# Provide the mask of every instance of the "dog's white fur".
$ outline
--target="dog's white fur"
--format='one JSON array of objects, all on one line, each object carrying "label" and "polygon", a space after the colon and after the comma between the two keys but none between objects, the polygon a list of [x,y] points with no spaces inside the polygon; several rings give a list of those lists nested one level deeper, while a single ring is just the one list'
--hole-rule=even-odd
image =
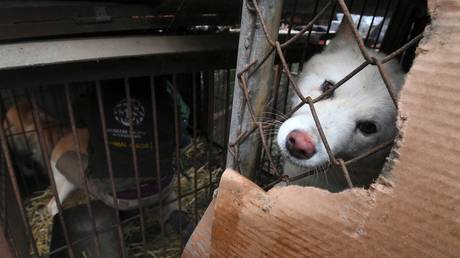
[{"label": "dog's white fur", "polygon": [[[314,105],[324,132],[332,151],[336,157],[347,159],[354,157],[377,145],[390,140],[395,136],[397,130],[395,124],[397,111],[387,90],[376,66],[369,65],[335,91],[333,97],[319,101]],[[277,142],[282,154],[290,162],[285,162],[284,173],[290,176],[295,176],[303,173],[311,169],[323,166],[329,162],[329,158],[318,132],[309,107],[306,104],[280,126],[277,136]],[[318,97],[322,94],[321,85],[326,79],[337,83],[365,61],[352,34],[352,30],[343,22],[336,36],[321,54],[313,56],[305,65],[298,84],[301,91],[304,96]],[[289,154],[286,148],[286,136],[293,130],[304,130],[311,136],[317,152],[309,159],[298,159]],[[317,186],[332,191],[339,191],[346,188],[347,184],[340,170],[335,167],[327,171],[293,183],[303,185]],[[382,151],[372,157],[362,161],[352,167],[352,181],[359,184],[371,180],[379,173],[388,151]],[[404,75],[397,61],[391,61],[385,64],[385,69],[389,72],[391,80],[398,93],[403,83]],[[376,134],[365,135],[357,129],[357,122],[362,120],[375,121],[378,130]],[[293,107],[300,103],[300,98],[293,96]],[[382,58],[383,54],[373,53],[378,58]]]},{"label": "dog's white fur", "polygon": [[[74,191],[78,188],[68,180],[59,170],[56,166],[58,161],[65,153],[70,152],[75,152],[80,151],[82,154],[87,155],[87,148],[89,137],[88,130],[84,128],[77,129],[77,131],[80,150],[77,149],[77,145],[74,141],[74,137],[72,133],[70,133],[61,138],[56,144],[51,154],[50,160],[59,200],[61,205],[63,204],[65,199]],[[58,213],[58,209],[55,197],[52,197],[49,202],[47,206],[48,212],[53,216]],[[82,171],[73,171],[76,173],[80,173]]]}]

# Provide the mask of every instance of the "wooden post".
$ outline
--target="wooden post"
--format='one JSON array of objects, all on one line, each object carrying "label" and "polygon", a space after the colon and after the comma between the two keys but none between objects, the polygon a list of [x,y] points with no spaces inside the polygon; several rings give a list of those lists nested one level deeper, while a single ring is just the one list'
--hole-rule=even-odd
[{"label": "wooden post", "polygon": [[[272,48],[265,35],[260,21],[257,16],[252,4],[252,0],[244,0],[242,7],[241,27],[238,52],[237,67],[237,74],[241,71],[249,64],[255,60],[258,60],[257,66]],[[257,71],[248,78],[248,84],[250,99],[256,117],[262,116],[269,98],[273,82],[273,67],[275,54],[273,53],[264,64],[259,67]],[[260,156],[261,144],[259,135],[254,133],[239,145],[239,161],[234,157],[230,150],[227,156],[227,167],[239,169],[242,174],[252,179],[256,176],[256,165]],[[239,85],[238,79],[236,76],[233,100],[233,105],[229,138],[229,144],[234,143],[240,134],[246,132],[251,129],[254,125],[244,99],[244,94]],[[257,0],[258,4],[269,34],[273,40],[277,41],[282,10],[283,0]]]}]

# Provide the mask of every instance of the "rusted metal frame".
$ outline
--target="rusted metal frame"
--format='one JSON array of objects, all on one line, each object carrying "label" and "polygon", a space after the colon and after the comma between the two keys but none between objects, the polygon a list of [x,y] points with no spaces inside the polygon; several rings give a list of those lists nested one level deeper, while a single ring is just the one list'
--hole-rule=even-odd
[{"label": "rusted metal frame", "polygon": [[[193,143],[196,144],[197,142],[197,118],[198,120],[197,111],[197,92],[196,73],[193,73],[192,80],[193,80],[192,85],[192,109],[193,111],[192,115],[193,123],[192,121],[193,133]],[[194,180],[193,185],[195,202],[194,205],[194,215],[195,223],[197,224],[199,219],[198,216],[198,190],[197,192],[198,185],[197,170],[195,169],[193,170],[194,176]],[[226,138],[227,139],[228,137],[228,133]],[[227,119],[227,114],[225,116]]]},{"label": "rusted metal frame", "polygon": [[127,258],[127,255],[124,242],[123,233],[120,220],[118,213],[119,209],[117,198],[117,194],[114,179],[112,161],[109,145],[107,133],[107,129],[105,117],[105,111],[104,109],[102,95],[100,82],[99,79],[96,83],[96,92],[99,112],[100,114],[101,126],[104,143],[104,145],[106,156],[107,164],[111,186],[112,194],[114,201],[113,203],[116,215],[117,223],[117,228],[120,245],[123,258]]},{"label": "rusted metal frame", "polygon": [[[159,207],[159,217],[162,218],[164,212],[163,209],[163,204],[162,202],[163,198],[161,182],[161,175],[160,170],[161,172],[160,159],[159,139],[158,126],[158,117],[156,105],[156,101],[155,78],[154,76],[150,76],[150,86],[152,106],[153,129],[154,151],[154,157],[155,162],[156,174],[157,185],[159,193],[160,198]],[[161,237],[164,238],[165,231],[164,227],[164,223],[160,223],[161,233]]]},{"label": "rusted metal frame", "polygon": [[132,101],[131,96],[129,79],[126,76],[124,79],[124,85],[127,103],[128,118],[129,124],[129,133],[133,163],[133,168],[135,179],[136,184],[137,200],[139,205],[138,208],[140,216],[140,224],[143,248],[144,252],[144,256],[147,256],[146,236],[145,231],[145,220],[143,200],[141,191],[140,186],[139,172],[137,155],[136,144],[134,134],[134,130],[132,122]]},{"label": "rusted metal frame", "polygon": [[368,0],[364,0],[363,6],[362,6],[361,10],[360,15],[357,26],[357,29],[358,31],[361,25],[362,20],[365,10],[367,6]]},{"label": "rusted metal frame", "polygon": [[[172,90],[174,110],[174,115],[175,137],[175,156],[176,154],[175,163],[175,167],[177,179],[178,202],[179,210],[182,210],[182,198],[181,180],[180,182],[181,177],[180,156],[181,158],[179,143],[180,145],[180,133],[181,133],[179,121],[179,115],[177,98],[178,94],[176,73],[173,76]],[[181,239],[181,251],[183,248],[185,243],[182,242],[182,221],[180,216],[179,219],[179,223],[180,227],[179,227]]]},{"label": "rusted metal frame", "polygon": [[346,165],[344,161],[342,160],[344,159],[338,159],[338,161],[342,171],[343,171],[345,178],[350,189],[352,189],[354,187],[352,182]]},{"label": "rusted metal frame", "polygon": [[383,65],[380,60],[376,59],[375,58],[375,63],[382,78],[390,96],[396,108],[398,108],[397,95],[389,77],[384,68]]},{"label": "rusted metal frame", "polygon": [[270,34],[268,33],[267,28],[267,27],[264,20],[257,2],[257,0],[251,0],[254,8],[261,23],[263,31],[265,35],[268,42],[272,47],[275,46],[275,42],[272,38]]},{"label": "rusted metal frame", "polygon": [[32,115],[34,124],[37,129],[38,139],[40,148],[47,172],[50,179],[50,184],[51,188],[58,210],[58,216],[62,226],[65,241],[68,248],[69,256],[73,258],[75,257],[74,251],[70,239],[69,234],[64,218],[62,214],[63,212],[63,208],[61,202],[59,198],[56,184],[50,162],[50,151],[46,146],[44,142],[45,137],[44,136],[43,129],[41,126],[41,121],[40,116],[38,113],[38,106],[35,99],[35,95],[30,98],[30,92],[28,92],[29,96],[33,109]]},{"label": "rusted metal frame", "polygon": [[[24,205],[21,196],[12,160],[11,155],[7,143],[7,138],[3,126],[0,126],[0,141],[3,153],[5,160],[8,173],[11,180],[16,202],[19,208],[20,215],[23,222],[26,228],[27,237],[32,240],[34,239],[31,227],[26,214]],[[36,257],[40,257],[35,241],[33,241],[30,245],[35,256]],[[5,208],[6,211],[6,207]]]},{"label": "rusted metal frame", "polygon": [[[334,0],[330,0],[310,21],[303,29],[291,38],[282,44],[281,43],[281,48],[283,49],[287,47],[292,43],[305,34],[307,30],[309,30],[313,25],[324,13],[331,5],[334,1],[335,2]],[[310,29],[309,35],[311,34],[311,30]]]},{"label": "rusted metal frame", "polygon": [[373,23],[374,25],[375,18],[377,14],[380,3],[380,0],[377,0],[377,1],[372,17],[370,25],[367,33],[365,39],[364,43],[366,46],[372,29]]},{"label": "rusted metal frame", "polygon": [[394,58],[400,54],[401,54],[410,47],[419,41],[423,38],[423,33],[421,33],[405,44],[393,52],[382,59],[381,62],[383,64],[389,61]]},{"label": "rusted metal frame", "polygon": [[101,251],[100,241],[97,233],[97,229],[90,201],[87,178],[86,177],[81,154],[81,147],[75,121],[74,111],[72,105],[69,90],[69,85],[65,83],[64,91],[65,89],[65,98],[66,100],[68,113],[70,121],[73,138],[75,143],[76,151],[77,156],[80,170],[81,181],[83,182],[83,189],[85,194],[86,204],[90,220],[91,220],[91,226],[92,234],[96,248],[97,257],[102,258]]},{"label": "rusted metal frame", "polygon": [[[215,156],[213,156],[214,134],[214,116],[215,104],[214,100],[215,94],[214,71],[209,71],[205,74],[207,74],[207,79],[208,99],[208,134],[209,145],[208,149],[207,156],[208,161],[212,161],[210,160]],[[212,183],[212,171],[209,171],[208,179],[210,186]],[[212,190],[210,187],[209,195],[209,199],[213,198],[212,197]]]},{"label": "rusted metal frame", "polygon": [[373,63],[373,59],[372,58],[367,51],[363,41],[358,31],[354,26],[354,23],[352,19],[351,14],[343,0],[337,0],[344,14],[344,19],[346,19],[348,23],[347,26],[349,26],[358,45],[361,53],[365,60],[371,63]]},{"label": "rusted metal frame", "polygon": [[[106,80],[118,78],[122,75],[128,77],[138,77],[151,74],[160,75],[166,75],[179,72],[195,72],[220,68],[234,68],[236,61],[236,46],[234,46],[237,38],[232,35],[229,39],[215,41],[219,43],[226,41],[232,47],[221,48],[204,52],[200,49],[195,52],[187,52],[182,54],[181,44],[168,44],[176,46],[171,51],[181,52],[181,54],[171,54],[142,56],[142,58],[132,58],[104,59],[97,61],[80,62],[60,64],[54,64],[43,66],[26,67],[8,70],[1,70],[0,75],[0,89],[20,87],[38,87],[39,84],[64,84],[70,82],[77,82],[83,79],[87,81]],[[176,42],[182,42],[181,39]]]},{"label": "rusted metal frame", "polygon": [[371,149],[360,155],[349,160],[345,161],[345,165],[348,165],[362,159],[367,157],[383,149],[392,145],[394,141],[392,140],[390,140]]}]

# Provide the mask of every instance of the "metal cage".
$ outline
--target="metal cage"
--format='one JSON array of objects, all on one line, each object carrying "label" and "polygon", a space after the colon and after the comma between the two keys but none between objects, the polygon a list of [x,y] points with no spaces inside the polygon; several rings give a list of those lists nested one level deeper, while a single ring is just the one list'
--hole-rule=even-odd
[{"label": "metal cage", "polygon": [[[24,227],[25,231],[11,231],[7,234],[10,243],[15,243],[19,254],[28,254],[29,244],[33,255],[56,257],[71,255],[72,247],[78,248],[79,241],[94,246],[104,258],[104,243],[91,240],[104,239],[104,231],[118,232],[118,253],[131,256],[146,253],[148,249],[139,252],[139,245],[154,241],[163,243],[163,247],[154,251],[154,255],[166,255],[180,252],[180,239],[168,238],[163,227],[153,239],[146,235],[153,223],[146,218],[151,215],[147,207],[140,206],[132,211],[116,212],[116,224],[106,228],[99,228],[96,208],[89,204],[91,198],[85,181],[81,190],[86,197],[75,197],[88,206],[87,216],[93,221],[93,230],[87,232],[94,234],[75,239],[73,229],[65,229],[76,222],[67,222],[62,213],[64,209],[58,205],[60,223],[63,227],[64,245],[48,251],[44,247],[36,248],[37,233],[43,225],[34,225],[45,210],[43,206],[36,208],[34,203],[57,194],[49,158],[56,143],[65,136],[78,138],[80,128],[76,114],[83,108],[78,101],[79,96],[89,91],[97,98],[99,111],[104,122],[112,110],[104,110],[103,102],[104,98],[103,85],[116,79],[123,84],[124,94],[129,94],[133,87],[142,88],[149,94],[159,87],[158,81],[169,84],[174,106],[179,106],[171,111],[175,122],[172,130],[176,136],[170,140],[176,146],[170,155],[174,157],[175,190],[179,197],[166,202],[177,202],[180,210],[187,210],[194,224],[198,220],[207,204],[224,165],[226,138],[229,127],[228,117],[233,83],[236,35],[203,36],[112,38],[102,38],[98,43],[93,41],[88,46],[118,41],[111,56],[101,61],[96,56],[96,52],[86,52],[94,61],[59,63],[59,61],[43,67],[28,67],[22,64],[2,72],[2,119],[4,125],[1,131],[3,148],[2,157],[4,168],[2,172],[2,184],[11,186],[3,188],[8,195],[2,199],[6,205],[18,205],[14,209],[3,209],[9,213],[2,217],[2,223],[10,222]],[[147,49],[136,49],[144,54],[118,58],[124,50],[118,47],[127,39],[129,48],[133,47],[133,42],[146,43]],[[27,45],[31,51],[39,51],[46,57],[50,54],[38,49],[41,43]],[[184,131],[191,140],[186,147],[179,147]],[[146,161],[136,157],[136,148],[132,148],[133,166]],[[63,44],[74,44],[73,40],[64,40],[57,42],[46,42],[47,46]],[[168,111],[155,104],[159,98],[151,98],[157,114]],[[133,127],[127,126],[132,146],[136,146]],[[147,78],[146,83],[134,86],[130,85],[135,78]],[[186,118],[182,118],[179,101],[189,110]],[[156,156],[162,151],[155,139],[152,147]],[[18,118],[18,127],[13,130],[9,118]],[[154,128],[162,128],[161,124],[153,118]],[[104,135],[105,148],[109,148],[108,136]],[[76,144],[77,153],[82,153],[83,146]],[[4,47],[18,50],[14,43]],[[12,110],[17,110],[18,116],[9,116]],[[35,150],[42,155],[33,160]],[[21,213],[13,217],[11,210]],[[83,162],[80,154],[76,164]],[[155,52],[163,45],[162,53]],[[103,131],[107,130],[107,126],[102,122]],[[155,206],[169,205],[162,202]],[[50,185],[51,192],[45,190]],[[114,211],[121,208],[115,206]],[[74,257],[82,256],[74,253]]]}]

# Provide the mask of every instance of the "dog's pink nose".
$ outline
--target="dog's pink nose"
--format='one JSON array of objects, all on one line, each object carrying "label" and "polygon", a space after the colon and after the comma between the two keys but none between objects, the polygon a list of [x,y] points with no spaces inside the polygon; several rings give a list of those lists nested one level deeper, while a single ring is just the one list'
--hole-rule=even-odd
[{"label": "dog's pink nose", "polygon": [[314,144],[309,134],[304,131],[297,130],[293,130],[288,134],[286,143],[286,147],[289,153],[296,158],[301,159],[308,159],[312,157],[316,153],[316,149]]}]

